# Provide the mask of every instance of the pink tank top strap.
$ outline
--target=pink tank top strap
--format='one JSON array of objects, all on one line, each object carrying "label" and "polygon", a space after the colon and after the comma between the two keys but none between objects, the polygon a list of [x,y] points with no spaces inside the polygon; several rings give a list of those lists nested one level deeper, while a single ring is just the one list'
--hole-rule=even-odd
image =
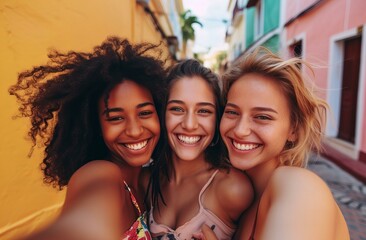
[{"label": "pink tank top strap", "polygon": [[211,183],[218,172],[219,170],[217,169],[212,175],[207,182],[203,187],[200,192],[199,195],[199,199],[198,197],[200,208],[204,207],[203,206],[201,199],[202,196],[204,192],[208,187]]}]

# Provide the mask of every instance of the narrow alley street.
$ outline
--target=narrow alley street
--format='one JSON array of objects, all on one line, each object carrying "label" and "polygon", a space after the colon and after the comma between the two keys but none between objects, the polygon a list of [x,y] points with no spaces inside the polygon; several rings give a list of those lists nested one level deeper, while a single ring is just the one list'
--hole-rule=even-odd
[{"label": "narrow alley street", "polygon": [[319,175],[329,186],[345,217],[348,225],[351,237],[351,240],[366,240],[366,185],[356,179],[333,163],[321,156],[313,156],[309,164],[309,168]]}]

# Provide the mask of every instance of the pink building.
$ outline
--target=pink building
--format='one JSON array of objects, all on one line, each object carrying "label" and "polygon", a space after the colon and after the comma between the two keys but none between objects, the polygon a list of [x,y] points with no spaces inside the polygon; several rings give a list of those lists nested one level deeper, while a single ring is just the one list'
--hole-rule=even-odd
[{"label": "pink building", "polygon": [[366,0],[286,0],[283,6],[283,19],[284,29],[282,38],[283,46],[290,55],[302,56],[307,61],[317,65],[314,70],[316,84],[322,89],[320,93],[327,101],[332,109],[328,117],[325,146],[325,154],[331,159],[366,183],[366,78]]}]

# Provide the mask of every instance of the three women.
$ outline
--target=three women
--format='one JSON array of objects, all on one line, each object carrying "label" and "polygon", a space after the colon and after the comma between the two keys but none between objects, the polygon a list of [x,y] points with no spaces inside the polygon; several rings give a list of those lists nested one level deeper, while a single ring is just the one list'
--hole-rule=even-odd
[{"label": "three women", "polygon": [[[236,228],[237,221],[241,218],[235,238],[242,239],[349,239],[346,223],[328,188],[320,178],[303,168],[310,150],[319,150],[326,104],[311,93],[306,86],[299,68],[299,59],[285,61],[270,53],[260,50],[248,55],[239,63],[231,68],[224,77],[225,82],[224,91],[226,104],[220,127],[221,134],[227,147],[232,165],[248,174],[253,182],[254,192],[254,203],[252,186],[246,175],[228,166],[221,144],[218,128],[221,111],[220,89],[217,77],[193,59],[178,64],[172,69],[168,78],[168,95],[164,102],[160,100],[164,90],[162,62],[144,54],[155,47],[151,45],[132,46],[127,42],[112,37],[91,53],[55,53],[51,58],[51,63],[20,74],[18,83],[10,91],[22,102],[21,113],[32,120],[30,135],[35,143],[39,136],[45,138],[46,148],[43,166],[46,179],[60,187],[68,185],[68,191],[63,211],[59,219],[49,228],[35,235],[34,238],[103,239],[115,239],[121,236],[125,239],[137,237],[149,239],[150,235],[146,228],[143,199],[146,181],[141,181],[141,167],[153,156],[155,161],[152,175],[149,225],[154,237],[165,239],[187,239],[202,237],[200,230],[202,225],[205,233],[211,230],[221,239],[230,239]],[[157,147],[160,131],[157,113],[161,108],[161,103],[165,103],[162,130],[169,143],[163,149]],[[155,154],[162,153],[166,156],[159,156]]]}]

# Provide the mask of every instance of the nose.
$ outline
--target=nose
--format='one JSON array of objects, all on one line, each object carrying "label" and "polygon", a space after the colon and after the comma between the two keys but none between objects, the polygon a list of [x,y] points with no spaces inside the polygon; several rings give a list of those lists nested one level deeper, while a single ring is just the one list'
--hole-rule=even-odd
[{"label": "nose", "polygon": [[251,124],[250,120],[249,120],[245,117],[241,117],[239,121],[235,127],[234,130],[234,134],[238,137],[240,138],[241,137],[247,136],[251,134]]},{"label": "nose", "polygon": [[183,121],[182,122],[182,127],[187,130],[193,130],[197,128],[198,126],[198,122],[197,118],[193,112],[187,112],[187,113],[184,117]]},{"label": "nose", "polygon": [[126,129],[125,131],[127,136],[129,136],[133,138],[135,138],[140,137],[143,132],[143,127],[139,119],[131,119],[127,121],[126,125]]}]

